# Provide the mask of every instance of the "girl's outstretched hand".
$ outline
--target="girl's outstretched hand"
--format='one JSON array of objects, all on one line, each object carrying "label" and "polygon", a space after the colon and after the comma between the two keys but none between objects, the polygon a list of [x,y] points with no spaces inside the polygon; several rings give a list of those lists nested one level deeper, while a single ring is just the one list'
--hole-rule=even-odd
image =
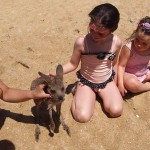
[{"label": "girl's outstretched hand", "polygon": [[51,98],[51,95],[50,94],[46,94],[43,89],[44,89],[45,84],[44,86],[44,84],[41,84],[39,85],[32,91],[33,99],[37,99],[46,98]]},{"label": "girl's outstretched hand", "polygon": [[118,86],[120,92],[122,96],[126,96],[124,95],[128,92],[127,91],[124,86],[120,86],[122,85]]}]

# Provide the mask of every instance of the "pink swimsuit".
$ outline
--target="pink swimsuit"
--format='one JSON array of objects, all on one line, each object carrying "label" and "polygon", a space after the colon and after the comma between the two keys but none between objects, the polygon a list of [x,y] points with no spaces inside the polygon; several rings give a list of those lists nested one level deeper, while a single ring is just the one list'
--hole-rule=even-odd
[{"label": "pink swimsuit", "polygon": [[[113,36],[114,44],[112,45],[110,45],[110,49],[106,51],[99,50],[99,52],[97,52],[91,49],[89,44],[90,43],[86,42],[86,36],[85,39],[85,47],[84,52],[81,57],[81,68],[77,74],[78,77],[81,83],[85,84],[93,88],[104,88],[109,81],[110,83],[113,79],[114,73],[112,67],[112,60],[110,60],[110,56],[113,55],[114,55],[115,50],[114,48],[117,42],[118,38],[117,36]],[[100,52],[109,53],[111,54],[106,54],[105,58],[101,60],[97,58],[97,56],[99,53]],[[91,84],[99,84],[99,86],[91,86]],[[83,82],[82,81],[83,78]]]},{"label": "pink swimsuit", "polygon": [[148,64],[150,59],[150,55],[146,55],[148,56],[141,55],[137,53],[134,46],[133,47],[133,42],[129,42],[131,43],[127,43],[126,45],[129,49],[130,50],[131,50],[132,55],[129,59],[126,66],[125,71],[125,72],[135,75],[138,79],[138,80],[142,82],[146,78],[148,70],[149,70],[148,68]]}]

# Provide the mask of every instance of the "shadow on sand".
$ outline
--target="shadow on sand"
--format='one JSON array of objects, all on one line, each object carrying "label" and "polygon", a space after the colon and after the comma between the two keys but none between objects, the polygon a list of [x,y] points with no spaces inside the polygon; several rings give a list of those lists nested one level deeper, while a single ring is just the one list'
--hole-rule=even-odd
[{"label": "shadow on sand", "polygon": [[0,140],[0,150],[15,150],[15,146],[11,141],[4,139],[5,140]]},{"label": "shadow on sand", "polygon": [[[31,111],[33,115],[34,116],[30,115],[25,115],[9,111],[10,110],[0,109],[0,129],[2,128],[5,122],[6,118],[10,118],[18,122],[20,122],[28,124],[36,124],[36,106],[33,106],[31,109]],[[44,127],[48,129],[49,130],[49,134],[51,137],[54,136],[54,133],[59,133],[59,129],[60,123],[59,118],[57,116],[55,111],[53,109],[53,116],[55,124],[55,129],[53,134],[49,128],[50,121],[48,111],[45,107],[41,106],[43,107],[40,107],[39,116],[39,125]],[[3,148],[2,150],[4,150]]]}]

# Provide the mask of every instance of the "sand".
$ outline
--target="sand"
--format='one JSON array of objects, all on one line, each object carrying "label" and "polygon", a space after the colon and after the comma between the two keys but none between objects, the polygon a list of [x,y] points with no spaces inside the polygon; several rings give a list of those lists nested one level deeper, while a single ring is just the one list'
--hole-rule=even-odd
[{"label": "sand", "polygon": [[[5,82],[8,86],[16,88],[29,89],[32,80],[38,76],[37,72],[40,71],[44,73],[54,70],[58,63],[64,64],[69,60],[72,53],[73,45],[76,37],[87,33],[87,26],[89,21],[88,14],[96,5],[108,2],[113,4],[119,9],[121,16],[119,27],[115,34],[119,35],[124,41],[132,32],[136,27],[138,20],[149,14],[150,10],[149,8],[150,4],[149,0],[97,0],[80,0],[75,1],[71,0],[9,0],[1,1],[0,4],[0,79]],[[34,122],[34,117],[31,110],[34,106],[34,102],[32,100],[22,103],[14,104],[6,103],[0,100],[0,150],[5,150],[1,145],[10,145],[9,150],[92,150],[146,150],[150,149],[150,100],[149,102],[150,92],[146,92],[139,95],[129,95],[124,98],[124,111],[122,116],[118,118],[110,118],[103,112],[101,104],[97,102],[93,117],[88,123],[82,124],[74,121],[70,112],[70,107],[72,99],[72,94],[66,95],[66,99],[62,106],[62,110],[65,120],[71,131],[71,137],[68,136],[60,125],[59,132],[51,136],[50,136],[47,128],[43,125],[40,126],[41,132],[39,143],[35,141],[34,134],[35,127]],[[65,84],[67,85],[73,83],[76,79],[75,72],[73,72],[64,76]]]}]

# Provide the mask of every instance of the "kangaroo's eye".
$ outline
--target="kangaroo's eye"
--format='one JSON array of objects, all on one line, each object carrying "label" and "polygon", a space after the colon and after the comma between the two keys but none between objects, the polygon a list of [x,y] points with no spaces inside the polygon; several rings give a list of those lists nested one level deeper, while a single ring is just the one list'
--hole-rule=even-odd
[{"label": "kangaroo's eye", "polygon": [[51,90],[51,93],[54,94],[57,92],[55,90]]}]

